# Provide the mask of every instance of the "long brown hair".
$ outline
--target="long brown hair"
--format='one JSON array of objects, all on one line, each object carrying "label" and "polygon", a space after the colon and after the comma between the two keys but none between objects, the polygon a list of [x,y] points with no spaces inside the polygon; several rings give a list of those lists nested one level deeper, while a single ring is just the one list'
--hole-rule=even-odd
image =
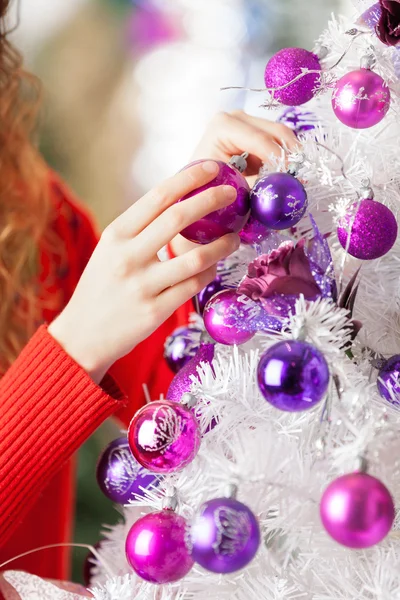
[{"label": "long brown hair", "polygon": [[46,181],[46,168],[32,141],[37,119],[37,113],[40,101],[40,85],[36,78],[23,70],[21,55],[8,40],[7,33],[6,14],[11,0],[0,0],[0,373],[4,372],[15,359],[33,332],[40,317],[40,309],[37,298],[38,246],[48,223],[50,212]]}]

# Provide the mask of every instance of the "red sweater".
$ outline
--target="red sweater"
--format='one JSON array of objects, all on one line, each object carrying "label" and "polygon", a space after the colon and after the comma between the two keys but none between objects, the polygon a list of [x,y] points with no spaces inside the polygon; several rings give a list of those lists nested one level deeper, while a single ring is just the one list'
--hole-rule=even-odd
[{"label": "red sweater", "polygon": [[[187,322],[190,308],[186,304],[150,337],[114,366],[99,387],[90,378],[63,350],[42,325],[16,361],[0,381],[0,563],[26,551],[46,545],[71,541],[73,519],[75,466],[74,453],[106,418],[115,413],[126,427],[133,414],[144,402],[142,384],[146,383],[153,399],[166,392],[172,376],[162,357],[164,341],[174,328]],[[90,218],[74,200],[57,178],[52,177],[50,184],[55,211],[52,227],[64,246],[65,253],[41,252],[41,279],[42,297],[52,301],[44,312],[43,321],[50,322],[68,301],[97,242],[97,237]],[[69,577],[69,549],[53,549],[40,552],[14,562],[6,567],[26,570],[44,577],[63,580]],[[50,275],[56,266],[56,277]]]}]

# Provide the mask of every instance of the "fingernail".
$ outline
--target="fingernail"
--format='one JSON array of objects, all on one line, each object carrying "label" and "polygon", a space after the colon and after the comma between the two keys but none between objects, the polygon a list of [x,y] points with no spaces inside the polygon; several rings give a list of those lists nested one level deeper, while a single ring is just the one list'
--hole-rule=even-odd
[{"label": "fingernail", "polygon": [[211,174],[212,173],[216,173],[219,171],[219,167],[217,163],[214,161],[206,161],[202,163],[202,169],[206,172]]},{"label": "fingernail", "polygon": [[232,186],[226,185],[224,186],[223,187],[223,191],[225,198],[229,201],[233,201],[236,197],[237,196],[237,192],[235,188]]}]

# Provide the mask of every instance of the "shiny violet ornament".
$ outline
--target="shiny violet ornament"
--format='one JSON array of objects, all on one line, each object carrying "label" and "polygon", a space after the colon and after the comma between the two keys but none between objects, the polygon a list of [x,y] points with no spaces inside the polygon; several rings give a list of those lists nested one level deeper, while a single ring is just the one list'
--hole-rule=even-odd
[{"label": "shiny violet ornament", "polygon": [[392,528],[395,516],[395,509],[393,500],[389,491],[379,480],[364,472],[355,472],[338,478],[329,485],[323,494],[320,505],[320,514],[323,525],[327,532],[335,541],[349,548],[362,549],[371,547],[384,539]]},{"label": "shiny violet ornament", "polygon": [[146,581],[156,584],[164,584],[176,582],[186,576],[193,566],[194,562],[186,546],[186,535],[187,525],[185,519],[169,509],[149,514],[141,518],[133,525],[128,534],[125,547],[127,559],[135,573]]},{"label": "shiny violet ornament", "polygon": [[249,508],[245,505],[233,498],[219,498],[204,503],[195,519],[190,531],[190,539],[192,550],[192,558],[201,566],[211,572],[225,574],[234,572],[244,568],[250,563],[256,554],[260,544],[260,531],[257,519]]},{"label": "shiny violet ornament", "polygon": [[145,489],[152,485],[157,485],[158,481],[158,477],[143,468],[134,457],[129,447],[127,437],[122,437],[115,440],[109,444],[101,456],[98,463],[96,473],[98,485],[107,498],[116,503],[121,504],[126,504],[138,497],[143,497]]},{"label": "shiny violet ornament", "polygon": [[165,400],[150,403],[139,410],[131,421],[128,432],[128,439],[130,448],[137,461],[144,467],[155,473],[172,473],[180,470],[192,462],[199,450],[201,438],[197,420],[190,410],[183,405]]},{"label": "shiny violet ornament", "polygon": [[258,368],[258,385],[263,396],[272,405],[282,411],[295,412],[305,411],[312,408],[322,400],[326,393],[330,377],[328,365],[323,355],[314,347],[306,342],[298,340],[288,340],[276,344],[269,348],[261,357]]},{"label": "shiny violet ornament", "polygon": [[270,229],[258,221],[250,215],[250,217],[248,221],[243,229],[239,234],[242,243],[250,245],[256,245],[267,239],[272,233]]},{"label": "shiny violet ornament", "polygon": [[203,316],[205,328],[210,336],[218,343],[229,345],[240,345],[250,340],[254,335],[254,331],[250,330],[248,326],[248,321],[251,316],[247,297],[238,293],[236,290],[224,290],[215,295],[206,305]]},{"label": "shiny violet ornament", "polygon": [[[184,229],[181,233],[185,238],[193,242],[201,244],[207,244],[212,242],[229,233],[238,233],[243,228],[249,217],[250,212],[249,195],[250,190],[247,181],[240,171],[233,166],[220,161],[213,161],[218,163],[219,167],[219,172],[215,178],[209,183],[197,189],[179,200],[183,201],[203,191],[216,186],[227,185],[234,187],[237,192],[236,200],[231,204],[219,210],[213,212],[194,223]],[[188,165],[186,168],[205,161],[197,161]]]},{"label": "shiny violet ornament", "polygon": [[204,288],[198,295],[193,298],[193,304],[195,309],[197,313],[201,316],[203,315],[204,309],[208,301],[217,293],[224,289],[221,278],[218,274],[217,277]]},{"label": "shiny violet ornament", "polygon": [[356,129],[365,129],[376,125],[384,118],[388,111],[390,106],[390,90],[382,78],[377,74],[369,69],[362,68],[346,74],[336,83],[332,98],[332,104],[334,112],[338,119],[347,126]]},{"label": "shiny violet ornament", "polygon": [[170,369],[175,373],[176,373],[190,361],[195,355],[200,345],[201,330],[191,326],[187,327],[180,327],[174,330],[172,334],[166,340],[164,348],[164,357]]},{"label": "shiny violet ornament", "polygon": [[179,403],[181,401],[183,394],[190,393],[192,384],[192,376],[197,377],[197,369],[203,364],[211,364],[214,357],[215,345],[212,343],[202,343],[197,353],[175,376],[171,383],[166,396],[168,400]]},{"label": "shiny violet ornament", "polygon": [[[264,77],[265,84],[267,88],[277,90],[270,92],[273,98],[285,105],[292,106],[302,105],[312,99],[318,86],[320,79],[321,64],[317,56],[313,53],[301,48],[284,48],[274,55],[267,64]],[[304,69],[314,72],[302,76],[297,81],[293,81],[301,75]]]},{"label": "shiny violet ornament", "polygon": [[390,358],[384,363],[379,372],[377,384],[380,395],[392,404],[398,406],[400,405],[400,355],[395,355]]},{"label": "shiny violet ornament", "polygon": [[274,173],[265,176],[257,182],[250,194],[251,210],[251,216],[270,229],[277,230],[289,229],[298,223],[305,214],[307,207],[307,194],[305,189],[301,182],[291,174],[285,173]]},{"label": "shiny violet ornament", "polygon": [[[384,205],[370,198],[366,198],[353,204],[348,211],[347,215],[340,220],[337,231],[339,241],[343,248],[353,257],[363,260],[371,260],[379,258],[388,253],[394,245],[397,238],[398,228],[396,218],[390,209]],[[351,227],[350,241],[347,248],[350,229]]]}]

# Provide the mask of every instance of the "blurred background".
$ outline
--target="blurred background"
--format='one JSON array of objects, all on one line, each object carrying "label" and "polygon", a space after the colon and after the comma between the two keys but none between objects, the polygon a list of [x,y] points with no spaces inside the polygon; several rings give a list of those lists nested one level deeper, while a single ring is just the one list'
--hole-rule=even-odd
[{"label": "blurred background", "polygon": [[[224,86],[263,87],[263,75],[266,62],[273,53],[285,46],[299,46],[311,49],[332,12],[348,14],[353,10],[350,0],[21,0],[13,0],[12,24],[20,22],[13,39],[24,53],[28,67],[42,78],[45,90],[44,107],[41,128],[41,145],[44,156],[96,215],[99,224],[102,228],[150,187],[178,170],[187,163],[208,121],[216,111],[241,108],[252,114],[270,116],[258,106],[264,101],[261,94],[219,90]],[[104,446],[119,433],[115,424],[109,421],[82,449],[79,462],[78,507],[75,540],[86,543],[97,543],[103,523],[114,523],[119,517],[118,511],[98,491],[95,480],[96,461]],[[84,552],[75,551],[74,580],[81,581]]]}]

